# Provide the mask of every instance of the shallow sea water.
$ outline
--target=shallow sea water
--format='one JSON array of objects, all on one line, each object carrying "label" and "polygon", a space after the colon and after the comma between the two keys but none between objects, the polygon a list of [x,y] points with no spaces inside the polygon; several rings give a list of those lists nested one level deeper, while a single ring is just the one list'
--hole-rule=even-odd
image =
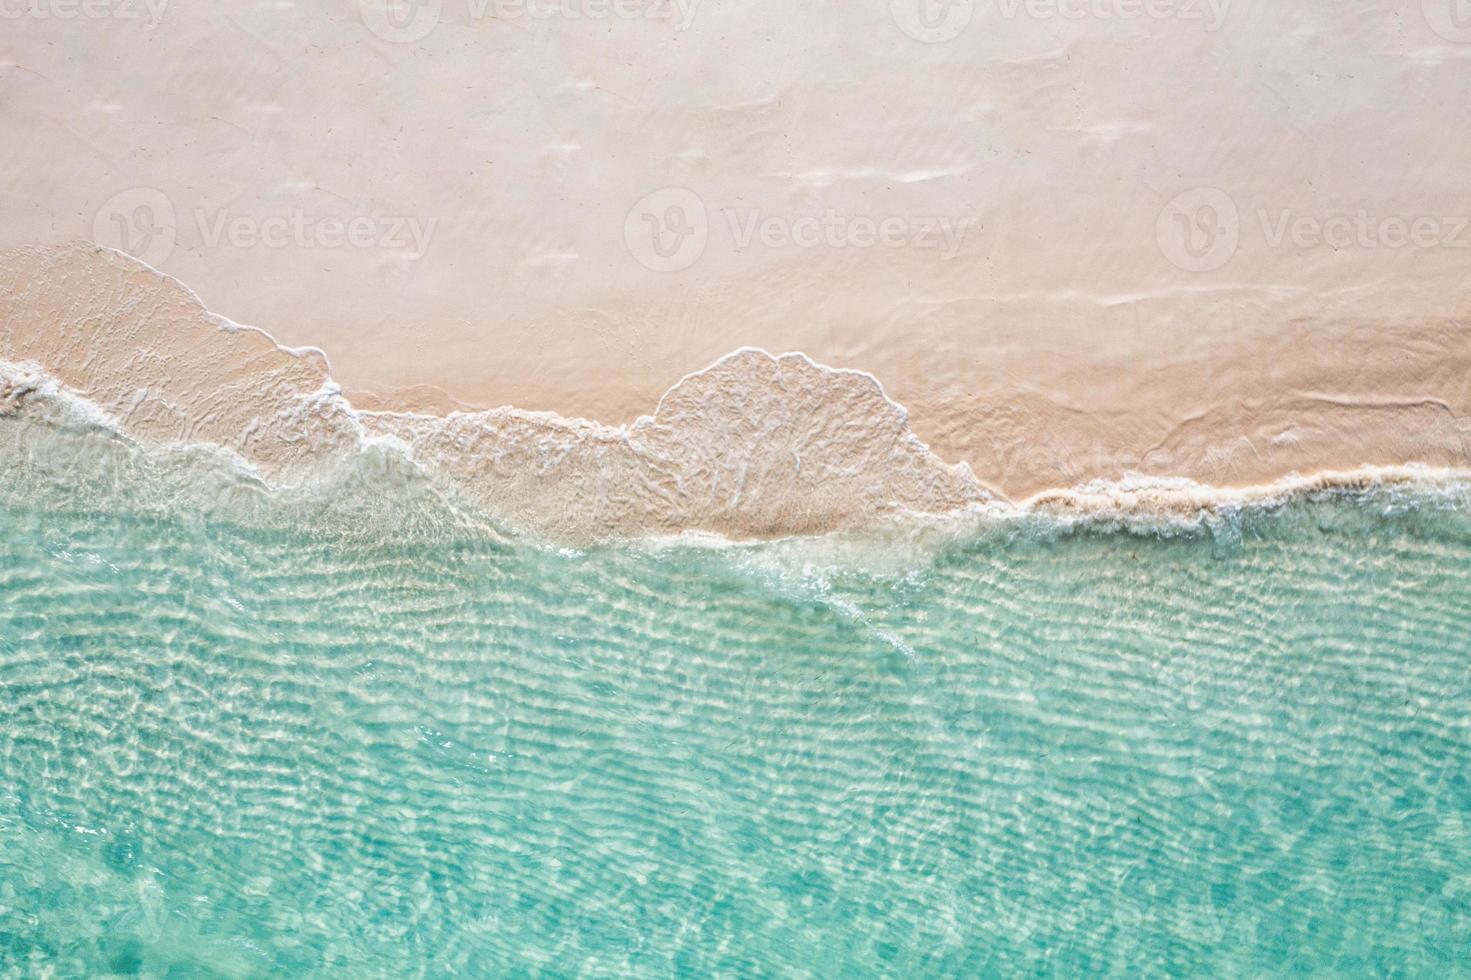
[{"label": "shallow sea water", "polygon": [[1471,970],[1471,521],[1463,495],[1322,495],[1177,535],[1017,521],[881,561],[818,562],[804,544],[549,549],[496,531],[389,479],[348,487],[327,511],[235,486],[245,505],[198,508],[170,471],[141,478],[137,465],[89,470],[10,438],[0,502],[0,974],[21,976],[582,975],[1467,975]]}]

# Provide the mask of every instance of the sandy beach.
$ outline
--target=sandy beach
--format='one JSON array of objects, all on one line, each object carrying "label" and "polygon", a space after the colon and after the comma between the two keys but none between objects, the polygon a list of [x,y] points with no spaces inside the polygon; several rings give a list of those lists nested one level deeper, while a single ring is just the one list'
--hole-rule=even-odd
[{"label": "sandy beach", "polygon": [[[10,134],[0,191],[0,360],[32,363],[146,436],[216,441],[270,471],[361,438],[361,418],[469,480],[485,480],[487,447],[464,454],[471,428],[499,434],[536,476],[512,475],[509,511],[535,525],[611,485],[640,487],[593,522],[598,529],[703,527],[737,534],[821,530],[899,508],[931,510],[1142,476],[1239,489],[1367,467],[1469,466],[1471,239],[1463,177],[1471,158],[1470,39],[1437,3],[1269,4],[869,4],[860,9],[717,3],[594,5],[104,5],[74,16],[35,0],[0,41],[0,122]],[[336,401],[305,423],[300,407],[330,381]],[[658,432],[663,441],[614,460],[632,431]],[[727,357],[746,348],[807,358]],[[578,440],[604,448],[565,455]]]},{"label": "sandy beach", "polygon": [[82,243],[71,247],[16,249],[0,256],[0,344],[7,353],[0,379],[7,411],[71,398],[84,406],[79,418],[145,444],[218,446],[273,483],[309,481],[339,464],[380,468],[384,452],[468,492],[510,525],[572,541],[701,530],[743,539],[855,529],[903,513],[947,514],[979,506],[1047,510],[1065,514],[1185,517],[1322,487],[1457,477],[1468,470],[1464,413],[1467,379],[1464,336],[1454,322],[1296,324],[1290,337],[1263,335],[1141,374],[1139,359],[1070,364],[1090,395],[1126,394],[1128,408],[1106,412],[1061,407],[1049,399],[937,391],[930,422],[946,420],[975,450],[957,462],[918,438],[909,414],[871,374],[819,364],[806,355],[744,348],[678,381],[646,415],[625,426],[513,408],[448,412],[358,407],[342,392],[320,350],[283,348],[267,334],[208,313],[182,284],[116,251]]},{"label": "sandy beach", "polygon": [[1471,977],[1471,0],[0,0],[0,977]]}]

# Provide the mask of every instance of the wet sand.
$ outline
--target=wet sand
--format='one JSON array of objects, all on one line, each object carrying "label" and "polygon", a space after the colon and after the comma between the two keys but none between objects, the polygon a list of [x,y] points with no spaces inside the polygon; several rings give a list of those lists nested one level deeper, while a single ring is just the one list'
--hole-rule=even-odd
[{"label": "wet sand", "polygon": [[[553,520],[567,506],[595,507],[597,528],[671,529],[687,524],[736,534],[819,530],[894,509],[943,509],[1000,495],[1016,500],[1097,480],[1184,478],[1217,488],[1258,488],[1292,476],[1406,465],[1468,466],[1471,46],[1436,4],[1091,6],[1076,19],[1041,6],[960,4],[930,23],[901,3],[797,8],[771,2],[637,7],[637,16],[530,16],[523,9],[444,2],[430,21],[386,21],[375,4],[133,7],[127,16],[16,19],[0,41],[0,125],[19,136],[3,152],[0,360],[31,362],[157,439],[216,440],[269,469],[358,443],[366,414],[518,419],[505,458],[542,473],[516,491],[542,500]],[[537,451],[563,458],[565,439],[626,447],[629,432],[675,433],[627,458],[573,454],[570,469],[539,469]],[[640,429],[639,420],[691,374],[711,382],[677,425]],[[421,448],[451,455],[469,436],[415,421]],[[330,379],[341,391],[303,422],[298,407]],[[589,503],[621,480],[636,485],[616,507]],[[157,269],[68,243],[89,240],[124,250]],[[222,334],[204,309],[265,331]],[[738,492],[738,447],[762,476]],[[805,358],[721,360],[745,347]],[[800,470],[791,462],[821,437],[836,439]],[[486,458],[473,452],[454,469],[480,480]],[[535,524],[543,503],[528,499],[508,508]],[[777,406],[822,404],[821,424]]]},{"label": "wet sand", "polygon": [[[1430,322],[1395,327],[1335,325],[1335,346],[1304,342],[1250,347],[1247,361],[1219,357],[1143,382],[1116,365],[1096,364],[1095,395],[1110,385],[1136,385],[1127,410],[1111,414],[1057,409],[1044,399],[988,403],[980,392],[972,420],[990,427],[964,434],[986,450],[967,460],[945,459],[915,435],[907,410],[890,398],[874,375],[821,365],[803,354],[742,349],[675,384],[646,415],[623,427],[512,408],[436,413],[359,409],[340,391],[320,350],[280,348],[267,334],[209,314],[183,285],[119,253],[87,244],[0,253],[0,345],[8,410],[45,398],[79,398],[99,424],[149,445],[203,444],[222,448],[273,483],[308,481],[340,465],[411,468],[452,482],[513,525],[571,540],[704,529],[738,539],[850,529],[908,512],[942,514],[988,506],[1042,508],[1071,514],[1116,512],[1178,517],[1317,487],[1448,476],[1469,470],[1464,416],[1468,370],[1456,325]],[[1207,383],[1239,382],[1233,398],[1211,402]],[[1360,372],[1343,371],[1346,353]]]}]

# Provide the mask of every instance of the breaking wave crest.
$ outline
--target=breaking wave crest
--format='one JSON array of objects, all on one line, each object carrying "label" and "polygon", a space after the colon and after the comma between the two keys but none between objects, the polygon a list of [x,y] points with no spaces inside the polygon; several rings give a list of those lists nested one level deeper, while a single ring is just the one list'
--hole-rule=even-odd
[{"label": "breaking wave crest", "polygon": [[1250,487],[1210,487],[1182,478],[1129,476],[1008,500],[962,464],[944,462],[910,430],[907,414],[869,373],[824,367],[803,354],[741,349],[674,385],[650,415],[621,427],[512,408],[435,415],[355,409],[332,379],[321,351],[283,348],[266,334],[210,314],[186,287],[117,252],[82,245],[18,250],[0,255],[0,450],[8,458],[12,487],[36,479],[116,493],[123,471],[134,491],[195,509],[278,507],[287,498],[295,509],[411,526],[419,504],[443,518],[574,545],[625,538],[727,541],[825,535],[838,549],[874,551],[876,542],[951,541],[999,524],[1161,530],[1228,525],[1241,508],[1276,507],[1300,496],[1342,491],[1459,501],[1465,497],[1465,472],[1417,466],[1371,467],[1293,477]]}]

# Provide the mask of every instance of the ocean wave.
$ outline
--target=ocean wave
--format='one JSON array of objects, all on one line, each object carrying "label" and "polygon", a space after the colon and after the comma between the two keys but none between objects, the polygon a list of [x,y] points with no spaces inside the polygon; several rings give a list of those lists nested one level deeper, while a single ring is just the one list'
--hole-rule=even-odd
[{"label": "ocean wave", "polygon": [[184,285],[119,253],[89,245],[12,250],[0,257],[0,416],[14,423],[11,444],[34,467],[65,481],[147,455],[152,474],[212,460],[180,484],[195,507],[209,495],[235,506],[284,490],[324,507],[393,517],[403,503],[382,492],[388,485],[418,487],[439,506],[470,521],[580,545],[627,538],[688,544],[824,537],[835,550],[883,556],[886,540],[905,555],[919,542],[958,541],[999,523],[1171,533],[1228,521],[1243,508],[1269,508],[1311,494],[1388,488],[1458,498],[1467,484],[1467,471],[1431,466],[1371,466],[1300,475],[1246,487],[1212,487],[1184,478],[1130,475],[1008,500],[961,464],[941,460],[910,428],[907,413],[870,373],[822,366],[804,354],[743,348],[678,381],[649,414],[624,427],[511,408],[437,415],[355,409],[332,378],[326,356],[314,348],[285,348],[265,333],[210,313]]}]

